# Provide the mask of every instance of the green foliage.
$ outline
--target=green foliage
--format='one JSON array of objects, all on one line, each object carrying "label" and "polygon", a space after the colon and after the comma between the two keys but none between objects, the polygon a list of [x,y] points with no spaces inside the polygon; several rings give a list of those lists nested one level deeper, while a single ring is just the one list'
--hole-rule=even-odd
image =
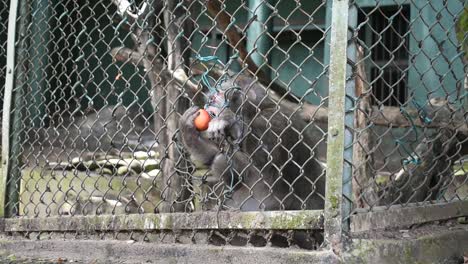
[{"label": "green foliage", "polygon": [[465,59],[467,59],[468,61],[468,43],[466,35],[468,34],[468,8],[465,8],[458,20],[456,29],[457,34],[457,38],[463,49],[465,53]]}]

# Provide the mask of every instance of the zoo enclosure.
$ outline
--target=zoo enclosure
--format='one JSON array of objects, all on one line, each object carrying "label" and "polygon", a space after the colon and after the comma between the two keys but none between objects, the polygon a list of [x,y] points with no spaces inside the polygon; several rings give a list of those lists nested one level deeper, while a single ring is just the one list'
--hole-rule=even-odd
[{"label": "zoo enclosure", "polygon": [[[165,242],[196,243],[317,248],[324,242],[340,241],[343,232],[402,226],[468,215],[466,155],[467,145],[466,26],[466,8],[461,1],[382,0],[378,1],[228,1],[143,2],[110,1],[5,1],[1,10],[1,37],[7,39],[8,55],[2,45],[2,76],[6,76],[3,112],[2,146],[3,184],[2,214],[5,218],[5,231],[27,236],[34,232],[51,237],[55,233],[79,236],[91,234]],[[188,160],[178,139],[177,121],[190,103],[182,90],[203,85],[203,77],[215,78],[221,71],[251,77],[269,89],[280,86],[278,105],[293,97],[294,108],[308,124],[322,132],[316,146],[308,146],[312,158],[327,165],[318,174],[327,181],[324,210],[290,210],[247,212],[213,209],[224,197],[217,190],[220,183],[210,179],[206,168],[199,168]],[[219,59],[218,67],[211,67],[214,57]],[[298,239],[304,230],[307,239]],[[182,191],[190,193],[181,199]],[[7,12],[9,24],[6,35]]]}]

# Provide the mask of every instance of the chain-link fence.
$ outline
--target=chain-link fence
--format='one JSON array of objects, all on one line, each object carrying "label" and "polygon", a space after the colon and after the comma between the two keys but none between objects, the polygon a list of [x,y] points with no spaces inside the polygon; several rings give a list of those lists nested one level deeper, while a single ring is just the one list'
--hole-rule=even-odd
[{"label": "chain-link fence", "polygon": [[0,99],[1,106],[0,111],[0,116],[2,116],[3,110],[4,85],[5,81],[6,71],[6,61],[7,41],[8,19],[8,5],[4,4],[0,9],[0,86]]},{"label": "chain-link fence", "polygon": [[[325,170],[323,164],[326,126],[302,120],[298,112],[301,101],[310,100],[326,105],[326,90],[319,86],[326,81],[323,53],[325,38],[325,3],[310,4],[254,2],[182,1],[63,1],[56,3],[45,1],[18,1],[15,85],[10,113],[11,127],[8,190],[5,210],[8,215],[26,218],[49,218],[49,224],[66,216],[92,218],[96,215],[154,215],[157,223],[162,215],[174,213],[174,222],[182,224],[169,227],[162,223],[161,229],[187,229],[186,233],[160,232],[165,240],[209,241],[214,244],[295,245],[306,248],[316,248],[322,243],[321,210],[324,205]],[[310,226],[276,222],[283,216],[266,213],[257,222],[247,223],[257,214],[241,213],[249,211],[280,211],[292,219],[311,220]],[[193,126],[199,109],[205,109],[211,119],[207,131]],[[301,72],[304,65],[314,66],[314,72]],[[53,230],[70,231],[57,222]],[[128,227],[115,228],[123,237]],[[132,228],[139,232],[149,227],[142,225]],[[176,213],[191,213],[187,219]],[[304,216],[297,211],[309,211]]]},{"label": "chain-link fence", "polygon": [[408,208],[410,213],[415,207],[436,209],[435,205],[454,204],[465,208],[468,197],[467,97],[468,93],[466,59],[467,10],[464,1],[384,1],[375,5],[356,0],[351,6],[350,12],[358,18],[350,27],[353,33],[352,39],[356,52],[348,55],[355,77],[352,88],[355,96],[354,121],[352,131],[355,136],[353,144],[353,158],[347,162],[352,166],[353,206],[355,213],[372,212],[394,208]]},{"label": "chain-link fence", "polygon": [[[3,170],[5,179],[4,216],[23,219],[7,222],[6,229],[29,237],[88,236],[167,242],[292,247],[318,249],[324,240],[324,225],[330,233],[337,232],[329,220],[337,219],[341,228],[361,220],[350,216],[414,206],[421,208],[430,204],[453,204],[467,201],[467,123],[466,46],[467,11],[462,1],[415,1],[393,0],[367,1],[306,1],[278,0],[222,1],[215,0],[155,1],[100,0],[57,1],[29,0],[3,4],[0,34],[6,37],[7,6],[16,12],[16,36],[8,35],[9,55],[2,48],[1,69],[14,68],[5,85],[5,107],[9,119],[4,121]],[[16,58],[12,66],[3,61],[8,55]]]}]

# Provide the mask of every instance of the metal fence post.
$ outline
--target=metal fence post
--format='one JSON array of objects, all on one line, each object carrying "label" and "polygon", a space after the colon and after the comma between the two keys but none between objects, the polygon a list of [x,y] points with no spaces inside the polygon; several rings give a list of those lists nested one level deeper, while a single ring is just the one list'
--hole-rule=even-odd
[{"label": "metal fence post", "polygon": [[253,12],[248,15],[253,19],[256,15],[255,21],[252,22],[247,31],[247,37],[246,41],[247,49],[252,52],[251,56],[253,60],[265,73],[268,77],[270,74],[270,70],[267,65],[270,56],[269,52],[272,47],[273,42],[269,34],[273,31],[273,19],[270,18],[272,14],[273,10],[271,10],[269,6],[270,2],[262,0],[249,0],[249,9]]},{"label": "metal fence post", "polygon": [[16,23],[18,4],[18,0],[12,0],[10,3],[8,26],[7,52],[5,86],[3,110],[2,125],[2,177],[0,181],[0,217],[5,217],[6,194],[9,163],[9,149],[10,113],[13,89],[14,85],[15,51]]},{"label": "metal fence post", "polygon": [[31,122],[34,127],[39,127],[46,113],[46,101],[45,97],[47,84],[47,73],[45,69],[49,61],[49,57],[42,54],[47,54],[48,50],[47,46],[50,40],[49,21],[51,14],[51,7],[49,1],[45,0],[34,0],[32,3],[32,7],[33,11],[31,15],[31,22],[32,32],[37,32],[33,37],[33,41],[35,45],[28,47],[31,60],[31,71],[29,72],[31,89],[31,95],[28,96],[28,101],[31,100],[31,105],[28,106],[28,109],[31,113]]},{"label": "metal fence post", "polygon": [[[353,198],[352,194],[353,164],[353,148],[356,146],[353,144],[354,138],[354,127],[356,111],[355,112],[356,98],[356,80],[353,69],[356,65],[357,51],[357,46],[355,41],[353,38],[352,41],[347,42],[346,65],[345,111],[344,150],[343,175],[342,173],[343,194],[342,192],[343,200],[342,210],[343,218],[343,231],[348,232],[350,227],[350,221],[349,216],[352,210],[352,206]],[[348,24],[347,28],[354,31],[357,25],[358,17],[356,5],[350,5],[348,11]]]},{"label": "metal fence post", "polygon": [[329,244],[338,255],[341,247],[343,227],[342,223],[344,215],[343,210],[344,206],[343,193],[344,149],[345,151],[345,100],[346,94],[345,90],[346,84],[347,56],[347,35],[349,4],[349,0],[332,0],[331,22],[330,55],[329,78],[329,105],[332,105],[334,110],[328,112],[328,131],[327,160],[325,214],[325,242]]},{"label": "metal fence post", "polygon": [[[2,177],[0,187],[1,196],[0,205],[0,217],[10,217],[16,214],[19,203],[19,184],[21,176],[21,155],[22,133],[23,117],[21,113],[23,109],[22,103],[24,102],[24,83],[27,81],[25,65],[25,59],[27,55],[26,34],[28,19],[28,1],[11,0],[10,7],[7,52],[7,74],[5,84],[5,93],[3,110],[2,131]],[[16,27],[18,11],[20,15],[18,28]],[[20,41],[16,42],[16,31],[18,34]]]}]

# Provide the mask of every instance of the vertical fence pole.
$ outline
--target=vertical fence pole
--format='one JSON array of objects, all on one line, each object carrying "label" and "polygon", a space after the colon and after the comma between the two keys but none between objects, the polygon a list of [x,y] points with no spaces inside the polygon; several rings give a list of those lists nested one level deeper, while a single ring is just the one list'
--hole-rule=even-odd
[{"label": "vertical fence pole", "polygon": [[[342,186],[343,193],[342,208],[343,220],[342,224],[343,231],[347,232],[349,231],[350,223],[349,216],[352,210],[352,203],[353,199],[352,194],[352,187],[353,169],[352,171],[354,143],[353,142],[355,116],[356,88],[355,76],[352,67],[356,65],[357,49],[355,41],[348,41],[346,49],[347,51],[346,58],[346,79],[345,102],[345,108],[344,153],[344,158],[342,180],[343,188]],[[357,26],[358,17],[356,5],[351,5],[348,9],[348,24],[347,28],[354,31]],[[349,61],[355,64],[353,65],[347,62]]]},{"label": "vertical fence pole", "polygon": [[260,69],[262,69],[266,76],[270,76],[270,69],[268,65],[269,50],[271,49],[273,41],[269,34],[273,31],[272,9],[268,6],[270,1],[264,0],[249,0],[248,2],[249,10],[253,11],[249,15],[251,20],[256,16],[255,20],[249,25],[247,32],[247,49],[251,54],[251,58]]},{"label": "vertical fence pole", "polygon": [[32,24],[31,22],[32,32],[35,32],[33,39],[35,45],[30,47],[31,64],[32,64],[30,75],[31,95],[28,96],[28,101],[32,103],[28,107],[28,109],[31,114],[32,124],[35,127],[39,127],[45,114],[46,114],[45,89],[47,81],[47,77],[46,68],[49,60],[47,55],[50,38],[49,23],[51,8],[48,0],[34,0],[32,3],[32,7],[33,11],[31,15]]},{"label": "vertical fence pole", "polygon": [[[167,85],[166,110],[166,143],[165,150],[167,154],[162,164],[165,188],[162,195],[166,202],[161,207],[161,212],[183,211],[185,204],[179,201],[186,199],[187,190],[183,183],[183,177],[179,168],[182,156],[176,144],[179,116],[188,106],[188,101],[184,100],[179,89],[174,81],[170,81]],[[165,0],[164,20],[166,28],[168,53],[167,65],[168,69],[172,72],[179,71],[183,71],[189,63],[190,50],[186,48],[191,44],[187,42],[187,38],[191,33],[191,26],[188,18],[189,14],[185,11],[184,1],[179,1]]]},{"label": "vertical fence pole", "polygon": [[[27,48],[28,46],[26,37],[30,15],[28,1],[12,0],[10,10],[8,37],[7,70],[8,83],[6,80],[4,105],[3,114],[4,119],[3,123],[5,130],[2,131],[2,141],[7,145],[2,147],[2,160],[4,168],[2,183],[4,186],[2,197],[3,212],[2,217],[11,217],[18,213],[19,203],[19,187],[21,176],[21,152],[23,135],[24,131],[22,128],[25,123],[24,116],[22,115],[25,89],[27,80]],[[16,33],[13,32],[18,32],[18,41],[16,41]],[[18,28],[11,23],[18,23]],[[19,15],[19,19],[16,18],[17,12]],[[10,49],[10,45],[13,45],[12,49]],[[10,14],[15,12],[15,15]]]},{"label": "vertical fence pole", "polygon": [[345,141],[345,100],[346,94],[345,89],[346,85],[347,55],[347,36],[349,0],[332,0],[331,25],[329,79],[329,105],[333,107],[333,111],[329,111],[328,116],[327,171],[326,175],[325,212],[325,240],[337,254],[340,254],[341,248],[343,227],[342,223],[343,219],[343,173]]},{"label": "vertical fence pole", "polygon": [[4,98],[2,122],[2,174],[0,182],[0,217],[5,217],[6,196],[8,173],[9,175],[9,164],[10,150],[9,146],[10,140],[10,114],[13,90],[14,86],[15,52],[16,24],[18,5],[18,0],[11,0],[10,5],[8,27],[6,68],[5,87]]}]

